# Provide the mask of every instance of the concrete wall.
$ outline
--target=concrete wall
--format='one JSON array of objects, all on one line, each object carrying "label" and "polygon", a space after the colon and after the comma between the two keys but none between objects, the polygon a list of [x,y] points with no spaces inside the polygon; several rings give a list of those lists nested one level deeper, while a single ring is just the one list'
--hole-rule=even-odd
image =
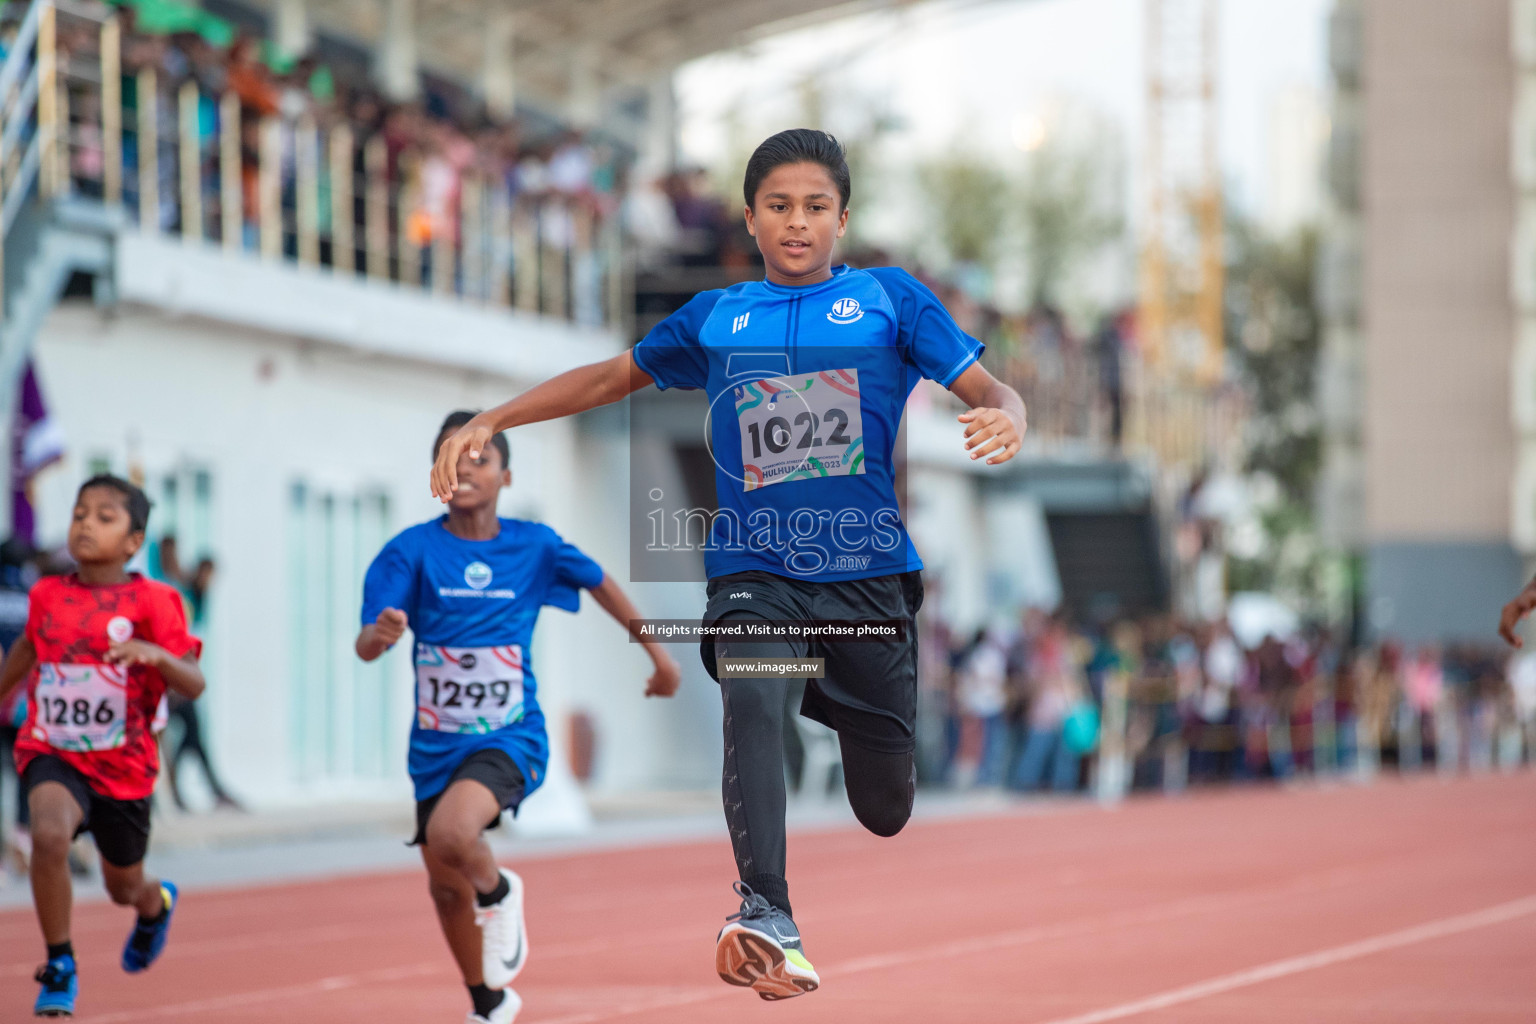
[{"label": "concrete wall", "polygon": [[1449,639],[1466,639],[1495,644],[1494,631],[1502,605],[1523,583],[1519,560],[1513,557],[1507,542],[1474,542],[1380,543],[1370,548],[1366,585],[1371,598],[1367,611],[1372,628],[1378,636],[1393,636],[1408,642],[1436,642]]},{"label": "concrete wall", "polygon": [[[354,549],[334,552],[339,605],[295,622],[295,590],[295,553],[293,489],[296,482],[346,508],[354,495],[386,498],[388,534],[440,512],[427,490],[430,443],[448,409],[492,405],[526,385],[507,376],[380,355],[125,304],[110,314],[73,302],[55,310],[38,340],[37,360],[46,395],[66,437],[70,458],[38,481],[42,541],[62,543],[75,486],[99,461],[121,473],[136,463],[147,472],[152,491],[169,475],[205,472],[212,486],[205,524],[177,523],[193,557],[205,548],[220,562],[206,638],[210,689],[204,711],[216,757],[233,791],[261,806],[360,796],[402,796],[408,792],[403,750],[412,712],[409,665],[400,649],[372,676],[349,653],[362,570],[376,548],[358,534]],[[691,677],[689,699],[664,705],[641,698],[649,662],[590,599],[577,616],[547,610],[532,651],[553,730],[563,730],[562,711],[579,707],[593,714],[603,744],[595,786],[618,790],[713,785],[718,769],[718,701]],[[589,429],[564,421],[521,429],[512,436],[514,482],[503,501],[502,513],[546,520],[625,579],[625,523],[610,512],[623,506],[623,437],[597,422]],[[376,756],[352,758],[354,740],[340,724],[333,729],[346,754],[329,767],[297,750],[315,685],[331,687],[328,707],[343,717],[378,722],[388,735]],[[329,677],[318,683],[295,665],[293,651],[300,640],[320,649]],[[150,532],[165,527],[170,510],[162,505]],[[643,610],[655,598],[636,593]]]},{"label": "concrete wall", "polygon": [[[1467,593],[1503,586],[1518,564],[1510,542],[1510,490],[1516,455],[1508,386],[1516,318],[1509,295],[1510,238],[1516,203],[1509,165],[1511,109],[1515,87],[1508,0],[1367,0],[1364,6],[1364,249],[1366,542],[1370,558],[1370,605],[1378,633],[1432,628],[1423,601],[1440,586]],[[1455,557],[1468,544],[1483,552],[1478,558]]]},{"label": "concrete wall", "polygon": [[1509,295],[1510,233],[1515,211],[1509,164],[1510,113],[1514,92],[1508,0],[1370,0],[1365,9],[1365,142],[1367,383],[1367,529],[1371,541],[1509,538],[1509,487],[1515,452],[1507,383],[1516,325]]}]

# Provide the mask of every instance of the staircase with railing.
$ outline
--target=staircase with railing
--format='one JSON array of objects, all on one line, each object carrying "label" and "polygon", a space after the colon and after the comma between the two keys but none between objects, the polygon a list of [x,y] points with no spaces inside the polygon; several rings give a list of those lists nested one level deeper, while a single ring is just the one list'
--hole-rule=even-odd
[{"label": "staircase with railing", "polygon": [[[48,203],[41,199],[57,196],[69,145],[67,120],[58,115],[64,88],[56,45],[60,8],[51,3],[36,2],[28,10],[0,73],[0,242],[0,373],[0,408],[5,408],[38,330],[75,272],[102,274],[110,267],[110,239],[115,223],[102,204]],[[66,7],[68,17],[88,18],[94,11]]]}]

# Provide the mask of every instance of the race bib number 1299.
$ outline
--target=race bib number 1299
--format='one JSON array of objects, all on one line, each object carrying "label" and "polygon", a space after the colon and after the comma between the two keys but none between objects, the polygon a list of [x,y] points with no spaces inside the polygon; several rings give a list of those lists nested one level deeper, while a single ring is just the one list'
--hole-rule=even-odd
[{"label": "race bib number 1299", "polygon": [[471,648],[454,648],[418,643],[416,649],[417,702],[418,725],[423,729],[455,733],[487,733],[514,723],[523,717],[523,653],[518,645]]}]

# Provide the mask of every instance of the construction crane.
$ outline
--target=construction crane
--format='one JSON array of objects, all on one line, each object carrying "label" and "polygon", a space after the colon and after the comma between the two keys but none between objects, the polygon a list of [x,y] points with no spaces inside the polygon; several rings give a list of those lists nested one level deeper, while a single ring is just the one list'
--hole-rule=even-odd
[{"label": "construction crane", "polygon": [[1217,137],[1218,0],[1145,0],[1147,43],[1147,85],[1146,220],[1141,262],[1141,332],[1149,372],[1166,380],[1210,385],[1221,379],[1223,364],[1223,309],[1222,194]]}]

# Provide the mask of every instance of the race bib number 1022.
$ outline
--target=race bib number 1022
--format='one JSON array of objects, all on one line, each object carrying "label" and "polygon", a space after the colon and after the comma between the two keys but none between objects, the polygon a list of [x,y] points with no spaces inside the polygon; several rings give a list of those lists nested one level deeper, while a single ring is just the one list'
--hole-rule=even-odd
[{"label": "race bib number 1022", "polygon": [[782,482],[861,474],[864,470],[864,441],[858,371],[851,368],[760,380],[740,385],[733,390],[740,434],[745,492]]}]

